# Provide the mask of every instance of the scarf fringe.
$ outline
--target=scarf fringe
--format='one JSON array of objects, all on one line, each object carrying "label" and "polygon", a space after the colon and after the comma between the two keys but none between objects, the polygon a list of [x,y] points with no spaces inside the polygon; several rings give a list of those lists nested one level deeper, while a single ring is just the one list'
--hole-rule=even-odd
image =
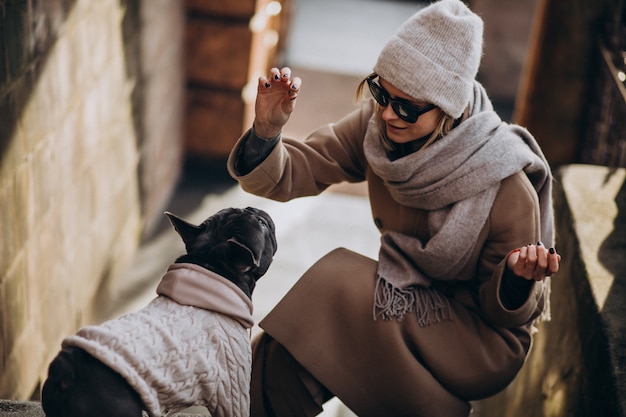
[{"label": "scarf fringe", "polygon": [[547,322],[551,321],[551,277],[547,276],[543,282],[543,292],[544,306],[542,311],[539,317],[535,319],[532,324],[531,331],[533,335],[539,331],[538,327],[540,323]]},{"label": "scarf fringe", "polygon": [[420,287],[414,286],[406,288],[399,288],[394,286],[382,277],[378,276],[376,284],[374,298],[373,316],[374,320],[381,318],[384,320],[390,320],[395,317],[398,321],[402,321],[407,313],[415,312],[419,326],[423,327],[446,320],[452,320],[449,300],[443,295],[433,288]]},{"label": "scarf fringe", "polygon": [[551,321],[551,301],[550,303],[551,295],[551,277],[547,276],[544,280],[543,288],[544,294],[544,307],[539,319],[542,322],[546,322]]},{"label": "scarf fringe", "polygon": [[550,305],[550,297],[552,294],[552,288],[551,277],[547,276],[543,281],[543,310],[539,316],[534,320],[530,329],[532,334],[536,334],[539,330],[539,325],[548,321],[552,320],[552,309]]}]

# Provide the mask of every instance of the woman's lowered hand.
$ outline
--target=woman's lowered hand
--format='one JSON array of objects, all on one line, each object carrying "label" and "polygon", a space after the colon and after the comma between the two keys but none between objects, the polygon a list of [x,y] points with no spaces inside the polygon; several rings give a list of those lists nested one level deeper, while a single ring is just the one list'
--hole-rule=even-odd
[{"label": "woman's lowered hand", "polygon": [[524,278],[528,280],[543,281],[546,276],[550,276],[558,271],[561,257],[554,248],[546,248],[540,241],[536,245],[532,244],[516,249],[509,254],[507,261],[508,268],[516,275]]}]

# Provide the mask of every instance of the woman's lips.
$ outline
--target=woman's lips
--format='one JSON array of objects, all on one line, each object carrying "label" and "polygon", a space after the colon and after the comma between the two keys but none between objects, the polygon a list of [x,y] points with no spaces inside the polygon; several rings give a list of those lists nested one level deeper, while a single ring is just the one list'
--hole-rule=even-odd
[{"label": "woman's lips", "polygon": [[390,124],[387,124],[387,131],[390,132],[400,132],[404,130],[405,129],[404,127],[400,127],[394,126]]}]

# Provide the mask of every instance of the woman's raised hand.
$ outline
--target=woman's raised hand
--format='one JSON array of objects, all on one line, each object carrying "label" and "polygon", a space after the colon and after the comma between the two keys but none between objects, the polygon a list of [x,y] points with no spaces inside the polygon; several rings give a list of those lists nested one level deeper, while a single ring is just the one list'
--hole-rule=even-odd
[{"label": "woman's raised hand", "polygon": [[528,280],[542,281],[547,277],[558,271],[561,258],[554,248],[547,249],[540,241],[536,245],[532,244],[516,249],[509,254],[507,261],[508,268],[516,275],[524,278]]},{"label": "woman's raised hand", "polygon": [[301,86],[301,80],[299,77],[291,78],[291,69],[287,67],[281,69],[275,68],[271,68],[268,79],[263,76],[259,77],[257,96],[255,106],[255,113],[254,128],[257,135],[264,138],[271,138],[278,135],[288,120],[295,107],[295,102]]}]

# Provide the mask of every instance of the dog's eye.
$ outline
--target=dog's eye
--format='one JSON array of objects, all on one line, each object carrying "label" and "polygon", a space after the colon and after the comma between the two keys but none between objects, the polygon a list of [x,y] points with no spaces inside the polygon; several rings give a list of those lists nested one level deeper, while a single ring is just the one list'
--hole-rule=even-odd
[{"label": "dog's eye", "polygon": [[266,220],[262,218],[258,218],[258,221],[261,226],[265,228],[269,228],[269,226]]}]

